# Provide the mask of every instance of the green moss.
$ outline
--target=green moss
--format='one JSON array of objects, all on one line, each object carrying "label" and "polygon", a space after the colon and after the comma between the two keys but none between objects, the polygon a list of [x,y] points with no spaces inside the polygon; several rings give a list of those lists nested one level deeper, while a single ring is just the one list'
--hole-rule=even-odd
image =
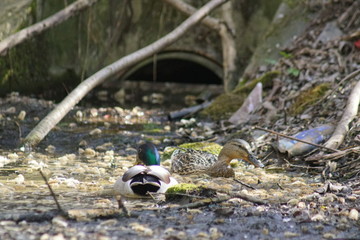
[{"label": "green moss", "polygon": [[143,131],[149,133],[164,133],[164,130],[162,126],[158,124],[150,123],[146,124],[144,124],[143,127]]},{"label": "green moss", "polygon": [[325,95],[325,94],[330,87],[330,83],[322,83],[308,90],[304,91],[297,97],[292,105],[289,110],[289,113],[294,116],[295,115],[301,114],[307,108],[316,102]]},{"label": "green moss", "polygon": [[236,111],[240,108],[243,102],[246,97],[246,94],[241,94],[227,93],[219,96],[215,99],[211,105],[202,111],[200,112],[200,116],[205,117],[209,117],[214,120],[219,120],[228,118]]},{"label": "green moss", "polygon": [[267,87],[272,86],[272,83],[273,79],[279,75],[280,75],[280,72],[278,71],[272,71],[264,74],[260,77],[244,84],[240,84],[234,89],[233,93],[241,93],[243,92],[248,93],[255,87],[257,83],[261,82],[262,83],[264,88]]},{"label": "green moss", "polygon": [[200,112],[200,116],[205,117],[209,117],[214,120],[218,120],[225,119],[229,118],[232,114],[240,108],[247,96],[252,90],[256,85],[257,83],[261,82],[265,88],[272,86],[273,79],[281,73],[278,71],[273,71],[264,74],[264,75],[245,84],[241,83],[230,93],[223,94],[217,97],[211,105],[202,111]]},{"label": "green moss", "polygon": [[[187,203],[192,202],[198,198],[196,197],[200,197],[202,198],[206,197],[209,198],[214,197],[216,196],[216,192],[215,190],[193,184],[185,183],[181,183],[171,187],[166,191],[165,196],[167,201],[175,201],[178,203]],[[184,196],[184,194],[188,195],[190,196]]]},{"label": "green moss", "polygon": [[[48,79],[46,78],[47,74],[47,67],[49,63],[43,48],[40,44],[45,44],[42,40],[42,36],[38,36],[33,40],[29,40],[9,50],[8,54],[0,58],[0,93],[2,93],[17,89],[21,86],[21,92],[29,93],[34,92],[38,92],[42,90],[39,86],[41,86],[41,82],[46,85]],[[49,87],[44,85],[44,88]]]},{"label": "green moss", "polygon": [[192,143],[188,143],[182,144],[177,147],[166,147],[162,155],[162,160],[170,159],[173,152],[179,147],[181,148],[185,148],[199,150],[211,153],[216,155],[220,155],[219,154],[222,148],[222,146],[216,143],[210,142],[196,142]]},{"label": "green moss", "polygon": [[166,194],[175,194],[179,193],[183,194],[187,194],[194,191],[197,191],[201,188],[197,185],[188,183],[181,183],[167,189]]}]

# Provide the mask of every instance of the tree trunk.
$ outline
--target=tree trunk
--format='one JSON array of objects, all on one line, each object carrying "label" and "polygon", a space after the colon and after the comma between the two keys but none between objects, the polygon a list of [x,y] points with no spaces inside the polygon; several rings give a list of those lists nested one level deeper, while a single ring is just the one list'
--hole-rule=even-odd
[{"label": "tree trunk", "polygon": [[12,35],[6,38],[0,42],[0,55],[5,55],[9,49],[36,35],[42,32],[63,22],[76,14],[81,11],[85,9],[93,4],[99,0],[78,0],[70,5],[64,9],[49,17],[43,20]]}]

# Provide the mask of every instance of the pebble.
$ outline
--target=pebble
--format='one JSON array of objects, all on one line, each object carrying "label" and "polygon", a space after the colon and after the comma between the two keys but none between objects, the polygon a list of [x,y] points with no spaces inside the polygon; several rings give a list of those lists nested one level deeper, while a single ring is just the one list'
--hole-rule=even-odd
[{"label": "pebble", "polygon": [[83,112],[81,111],[77,111],[75,115],[77,115],[75,116],[81,120],[83,117]]},{"label": "pebble", "polygon": [[138,233],[143,236],[147,236],[149,237],[153,235],[153,230],[145,226],[135,222],[134,223],[130,223],[129,226],[130,226],[132,230],[136,231]]},{"label": "pebble", "polygon": [[325,217],[324,216],[320,214],[317,214],[311,217],[312,222],[313,221],[324,221],[325,219]]},{"label": "pebble", "polygon": [[26,116],[26,112],[23,110],[21,111],[20,112],[18,116],[18,118],[21,122],[22,121],[24,120]]},{"label": "pebble", "polygon": [[16,225],[16,222],[12,221],[4,220],[5,221],[0,221],[0,226],[3,226]]},{"label": "pebble", "polygon": [[335,239],[336,237],[336,235],[332,233],[324,233],[323,236],[323,238],[328,239]]},{"label": "pebble", "polygon": [[25,179],[23,175],[21,174],[19,174],[16,178],[11,181],[13,181],[18,185],[20,185],[24,183],[25,181]]},{"label": "pebble", "polygon": [[284,233],[284,237],[289,238],[298,237],[299,235],[299,234],[287,231],[285,232]]},{"label": "pebble", "polygon": [[213,227],[209,229],[210,237],[211,240],[216,240],[224,236],[223,235],[216,227],[215,227]]},{"label": "pebble", "polygon": [[357,221],[359,218],[359,213],[357,209],[351,209],[348,216],[349,219]]},{"label": "pebble", "polygon": [[89,132],[89,135],[93,136],[96,135],[100,135],[102,132],[102,130],[98,128],[97,128],[93,129],[93,130]]},{"label": "pebble", "polygon": [[298,203],[297,206],[302,209],[306,208],[306,203],[301,201],[301,202]]},{"label": "pebble", "polygon": [[288,201],[287,204],[291,206],[294,206],[298,204],[299,203],[299,199],[292,199]]},{"label": "pebble", "polygon": [[74,128],[78,127],[77,126],[77,124],[75,123],[69,123],[68,127],[73,129]]},{"label": "pebble", "polygon": [[60,227],[65,228],[68,226],[68,223],[67,223],[65,218],[61,216],[58,216],[52,219],[52,224],[53,224]]},{"label": "pebble", "polygon": [[357,197],[353,195],[348,196],[346,198],[350,201],[356,201],[357,199]]},{"label": "pebble", "polygon": [[85,156],[90,157],[94,157],[96,155],[96,151],[91,148],[86,148],[83,153]]},{"label": "pebble", "polygon": [[52,145],[48,145],[45,150],[47,152],[52,154],[55,153],[56,147]]},{"label": "pebble", "polygon": [[19,158],[18,154],[14,153],[11,153],[6,156],[11,160],[17,160]]}]

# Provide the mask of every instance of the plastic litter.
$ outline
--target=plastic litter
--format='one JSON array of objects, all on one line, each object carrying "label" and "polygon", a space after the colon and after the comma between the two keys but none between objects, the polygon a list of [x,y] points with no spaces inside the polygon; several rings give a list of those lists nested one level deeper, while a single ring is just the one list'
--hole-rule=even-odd
[{"label": "plastic litter", "polygon": [[[312,143],[319,144],[326,141],[330,137],[334,130],[334,126],[330,125],[321,125],[321,126],[300,132],[292,136],[292,137]],[[283,153],[288,152],[292,156],[298,156],[307,153],[316,148],[315,146],[294,140],[282,138],[278,142],[278,150]]]}]

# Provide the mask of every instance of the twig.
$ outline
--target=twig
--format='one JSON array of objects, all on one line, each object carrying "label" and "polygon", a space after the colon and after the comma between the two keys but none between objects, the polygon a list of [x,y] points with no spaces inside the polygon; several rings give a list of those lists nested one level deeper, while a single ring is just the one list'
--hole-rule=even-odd
[{"label": "twig", "polygon": [[317,161],[322,162],[329,161],[333,161],[343,157],[349,154],[354,153],[360,154],[360,147],[352,147],[354,148],[347,149],[333,153],[324,155],[315,155],[305,158],[305,161]]},{"label": "twig", "polygon": [[21,127],[19,123],[16,121],[13,122],[17,125],[19,132],[19,139],[21,139],[22,135]]},{"label": "twig", "polygon": [[245,183],[235,178],[233,180],[236,182],[240,183],[242,185],[251,189],[256,190],[256,188]]},{"label": "twig", "polygon": [[226,196],[224,197],[212,198],[208,198],[203,200],[191,203],[178,206],[173,207],[169,207],[167,208],[175,209],[192,208],[197,208],[210,205],[211,204],[220,203],[228,200],[234,197],[229,196]]},{"label": "twig", "polygon": [[291,167],[302,168],[307,170],[312,169],[322,170],[324,168],[322,167],[315,167],[307,166],[297,165],[290,163],[286,158],[282,159]]},{"label": "twig", "polygon": [[281,183],[276,183],[278,187],[282,190],[284,190],[284,188],[279,184]]},{"label": "twig", "polygon": [[40,173],[48,188],[56,204],[59,211],[60,212],[65,215],[66,215],[66,214],[61,207],[58,201],[56,196],[51,187],[50,184],[49,184],[47,179],[41,170],[42,169],[38,169]]},{"label": "twig", "polygon": [[263,130],[264,131],[275,134],[282,137],[297,141],[307,144],[312,145],[316,147],[325,149],[329,150],[333,152],[338,152],[339,150],[328,147],[313,143],[293,137],[282,134],[272,130],[270,130],[256,126],[255,129]]},{"label": "twig", "polygon": [[242,199],[246,201],[252,202],[258,204],[267,204],[267,201],[253,197],[247,194],[242,193],[238,193],[234,194],[225,190],[215,189],[217,188],[211,188],[207,187],[208,189],[213,190],[217,192],[226,194],[230,196],[232,198],[238,198]]}]

